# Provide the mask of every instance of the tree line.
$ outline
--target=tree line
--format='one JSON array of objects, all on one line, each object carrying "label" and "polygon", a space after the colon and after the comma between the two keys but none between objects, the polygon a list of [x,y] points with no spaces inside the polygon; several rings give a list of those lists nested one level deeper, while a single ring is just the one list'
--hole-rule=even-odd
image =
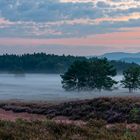
[{"label": "tree line", "polygon": [[82,90],[100,90],[98,91],[105,90],[112,90],[115,85],[119,82],[121,83],[124,88],[128,88],[130,93],[138,89],[140,89],[140,66],[133,66],[123,71],[123,80],[119,81],[116,81],[112,78],[117,75],[117,71],[115,67],[105,58],[104,59],[100,59],[96,58],[96,59],[80,61],[76,61],[69,67],[68,71],[61,75],[62,79],[62,84],[64,89],[68,91],[75,90],[81,91]]},{"label": "tree line", "polygon": [[[33,54],[15,55],[8,55],[8,54],[0,56],[0,72],[7,72],[22,73],[26,72],[43,73],[63,73],[67,71],[70,65],[71,65],[76,61],[85,61],[89,60],[85,57],[83,57],[67,56],[64,55],[60,56],[51,54],[39,53],[35,53]],[[118,70],[116,71],[120,73],[124,70],[130,67],[131,66],[136,65],[138,64],[130,63],[132,64],[119,61],[110,61],[110,63]],[[92,60],[97,59],[95,58],[91,58],[90,60]]]},{"label": "tree line", "polygon": [[35,53],[33,54],[15,55],[1,55],[0,58],[0,71],[3,72],[3,71],[10,72],[26,72],[43,73],[61,73],[65,72],[72,63],[76,60],[83,60],[86,58],[82,57],[67,56],[63,55],[61,56],[50,54],[46,55],[45,53]]}]

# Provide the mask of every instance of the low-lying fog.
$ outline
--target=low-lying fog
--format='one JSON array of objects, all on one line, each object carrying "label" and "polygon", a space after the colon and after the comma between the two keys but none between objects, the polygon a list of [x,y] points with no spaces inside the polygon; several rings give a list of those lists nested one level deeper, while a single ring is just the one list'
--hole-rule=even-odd
[{"label": "low-lying fog", "polygon": [[[0,100],[9,100],[13,99],[28,100],[37,100],[56,101],[72,100],[79,99],[88,99],[96,97],[105,96],[126,96],[131,95],[140,96],[139,92],[135,93],[128,93],[128,90],[126,89],[119,88],[119,90],[110,91],[94,92],[96,91],[86,92],[67,92],[64,90],[62,88],[60,75],[52,74],[27,74],[23,75],[5,74],[0,74]],[[114,78],[118,81],[122,79],[122,76],[118,76]]]}]

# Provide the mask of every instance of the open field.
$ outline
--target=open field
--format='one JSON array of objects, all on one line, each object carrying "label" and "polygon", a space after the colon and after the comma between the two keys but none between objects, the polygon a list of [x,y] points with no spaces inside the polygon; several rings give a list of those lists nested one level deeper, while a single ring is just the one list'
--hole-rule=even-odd
[{"label": "open field", "polygon": [[[128,89],[122,89],[120,86],[119,88],[112,91],[104,91],[100,92],[96,91],[86,91],[76,92],[78,91],[67,92],[62,88],[61,79],[60,75],[54,74],[26,74],[22,75],[8,74],[0,74],[0,100],[12,100],[31,101],[35,101],[60,102],[74,100],[79,100],[90,99],[100,97],[118,97],[135,96],[140,97],[140,90],[133,94],[128,92]],[[119,76],[119,75],[114,78],[118,81],[122,79],[122,76]]]}]

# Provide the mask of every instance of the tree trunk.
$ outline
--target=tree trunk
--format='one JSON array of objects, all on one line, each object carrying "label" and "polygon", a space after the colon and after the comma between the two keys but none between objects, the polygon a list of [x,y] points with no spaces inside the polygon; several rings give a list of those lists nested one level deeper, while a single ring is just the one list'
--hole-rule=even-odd
[{"label": "tree trunk", "polygon": [[129,88],[129,93],[133,93],[133,89],[131,88]]}]

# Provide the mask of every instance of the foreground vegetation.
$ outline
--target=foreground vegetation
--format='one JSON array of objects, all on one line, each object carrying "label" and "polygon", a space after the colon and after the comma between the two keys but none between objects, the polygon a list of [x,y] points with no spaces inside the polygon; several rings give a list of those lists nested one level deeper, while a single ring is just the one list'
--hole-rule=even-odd
[{"label": "foreground vegetation", "polygon": [[[47,55],[44,53],[36,53],[38,54],[33,54],[17,55],[1,55],[0,58],[0,72],[5,72],[22,73],[26,72],[43,73],[62,73],[66,72],[69,67],[74,61],[81,60],[88,60],[84,57],[80,57],[68,56],[62,55],[64,56],[52,55]],[[138,65],[133,63],[132,64],[119,61],[110,61],[111,64],[116,68],[118,73],[120,73],[131,66]],[[92,59],[94,59],[93,57]]]},{"label": "foreground vegetation", "polygon": [[140,129],[135,130],[135,132],[130,129],[127,125],[123,124],[117,124],[113,126],[111,126],[107,125],[105,121],[99,120],[91,120],[84,125],[79,126],[72,124],[58,123],[51,121],[46,121],[48,120],[41,122],[37,121],[33,122],[29,122],[20,120],[15,121],[17,122],[0,121],[0,140],[138,140],[140,139],[140,135],[139,133]]},{"label": "foreground vegetation", "polygon": [[10,110],[16,113],[26,112],[28,113],[45,115],[47,118],[52,119],[61,116],[65,117],[70,120],[80,120],[87,121],[91,119],[100,120],[104,120],[109,123],[126,123],[124,122],[133,123],[139,123],[140,125],[140,99],[134,98],[95,98],[97,99],[88,100],[74,101],[70,102],[62,103],[56,105],[44,103],[28,103],[30,104],[24,103],[17,103],[19,102],[11,103],[0,103],[0,108],[8,111]]},{"label": "foreground vegetation", "polygon": [[12,111],[16,113],[26,112],[30,113],[41,114],[45,115],[47,118],[42,121],[27,121],[18,119],[18,120],[14,122],[8,121],[0,121],[0,140],[140,140],[140,99],[138,98],[96,98],[98,99],[88,100],[76,101],[58,104],[56,105],[44,103],[24,103],[18,102],[0,103],[0,108],[6,110]]}]

